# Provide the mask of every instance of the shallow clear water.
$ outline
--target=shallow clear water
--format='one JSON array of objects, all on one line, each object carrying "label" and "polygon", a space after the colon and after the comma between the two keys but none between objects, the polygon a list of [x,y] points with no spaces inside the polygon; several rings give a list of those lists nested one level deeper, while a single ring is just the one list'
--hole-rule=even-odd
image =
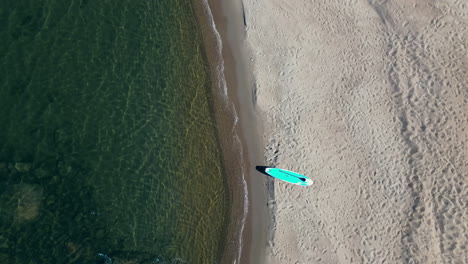
[{"label": "shallow clear water", "polygon": [[0,3],[0,132],[0,263],[131,263],[210,263],[216,263],[219,257],[226,220],[227,197],[220,155],[211,114],[210,80],[199,33],[190,1],[145,1],[141,0],[65,1],[55,0],[43,1],[7,0]]}]

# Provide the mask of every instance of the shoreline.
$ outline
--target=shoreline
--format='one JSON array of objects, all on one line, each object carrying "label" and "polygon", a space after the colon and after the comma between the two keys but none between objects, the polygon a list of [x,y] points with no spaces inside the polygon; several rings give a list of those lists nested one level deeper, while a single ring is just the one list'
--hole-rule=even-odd
[{"label": "shoreline", "polygon": [[[218,132],[218,140],[222,149],[231,203],[229,224],[227,228],[226,241],[222,254],[221,263],[263,263],[266,257],[267,239],[271,225],[268,220],[271,216],[266,205],[268,197],[266,187],[268,179],[259,175],[254,166],[264,164],[261,122],[255,110],[255,105],[253,76],[248,71],[250,65],[246,61],[246,51],[243,32],[244,15],[242,11],[242,6],[235,6],[236,3],[220,3],[210,0],[203,0],[195,5],[200,27],[204,38],[206,54],[211,71],[213,83],[215,121]],[[245,90],[252,86],[252,91]],[[221,46],[221,58],[219,54]],[[205,4],[209,6],[200,7]]]},{"label": "shoreline", "polygon": [[245,231],[243,235],[245,243],[242,249],[240,263],[264,263],[266,255],[268,236],[271,231],[271,213],[266,206],[269,195],[266,188],[269,179],[255,170],[255,166],[265,164],[263,153],[264,144],[262,140],[263,130],[262,122],[255,105],[255,88],[254,77],[251,72],[247,59],[249,55],[249,49],[245,40],[245,15],[243,11],[242,1],[226,2],[219,4],[214,1],[209,2],[214,8],[215,20],[224,44],[223,55],[225,63],[225,71],[228,88],[229,97],[233,102],[239,115],[239,133],[243,147],[245,160],[247,167],[247,179],[249,206]]},{"label": "shoreline", "polygon": [[248,50],[245,43],[244,26],[244,16],[241,1],[220,3],[208,0],[213,13],[215,23],[222,40],[223,45],[222,56],[224,60],[228,98],[232,101],[239,116],[239,123],[237,130],[243,149],[244,161],[246,165],[246,176],[248,191],[248,206],[247,219],[243,235],[243,244],[241,248],[240,263],[253,264],[264,263],[266,255],[267,239],[271,224],[268,220],[272,218],[266,206],[269,197],[266,188],[268,179],[255,170],[255,166],[264,164],[263,150],[264,144],[262,140],[263,129],[260,117],[255,110],[254,86],[253,75],[249,72],[250,66],[247,62]]}]

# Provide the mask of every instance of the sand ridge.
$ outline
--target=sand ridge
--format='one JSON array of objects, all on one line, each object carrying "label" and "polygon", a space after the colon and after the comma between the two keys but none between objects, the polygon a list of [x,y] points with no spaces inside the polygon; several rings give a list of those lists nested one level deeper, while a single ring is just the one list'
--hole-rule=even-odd
[{"label": "sand ridge", "polygon": [[305,188],[274,181],[274,200],[268,204],[275,209],[275,224],[269,244],[267,263],[467,263],[468,249],[467,189],[468,67],[467,50],[468,4],[463,1],[395,1],[266,1],[244,0],[246,27],[246,42],[252,54],[250,59],[255,78],[256,107],[263,117],[265,129],[265,157],[269,164],[303,173],[315,180],[314,187]]}]

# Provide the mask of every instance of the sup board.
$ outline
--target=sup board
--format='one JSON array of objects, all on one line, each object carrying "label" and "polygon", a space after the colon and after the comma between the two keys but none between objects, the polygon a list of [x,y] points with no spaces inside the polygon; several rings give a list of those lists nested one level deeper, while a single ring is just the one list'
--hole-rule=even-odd
[{"label": "sup board", "polygon": [[313,181],[309,178],[303,175],[290,171],[282,169],[276,168],[266,168],[264,172],[271,176],[284,181],[298,185],[308,186],[313,184]]}]

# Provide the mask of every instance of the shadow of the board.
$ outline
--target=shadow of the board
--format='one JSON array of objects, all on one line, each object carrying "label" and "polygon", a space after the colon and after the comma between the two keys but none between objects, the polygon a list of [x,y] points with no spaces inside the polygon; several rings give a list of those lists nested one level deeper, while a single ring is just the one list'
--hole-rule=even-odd
[{"label": "shadow of the board", "polygon": [[256,166],[256,170],[263,174],[264,174],[271,177],[272,176],[268,174],[264,171],[268,168],[272,168],[268,166]]}]

